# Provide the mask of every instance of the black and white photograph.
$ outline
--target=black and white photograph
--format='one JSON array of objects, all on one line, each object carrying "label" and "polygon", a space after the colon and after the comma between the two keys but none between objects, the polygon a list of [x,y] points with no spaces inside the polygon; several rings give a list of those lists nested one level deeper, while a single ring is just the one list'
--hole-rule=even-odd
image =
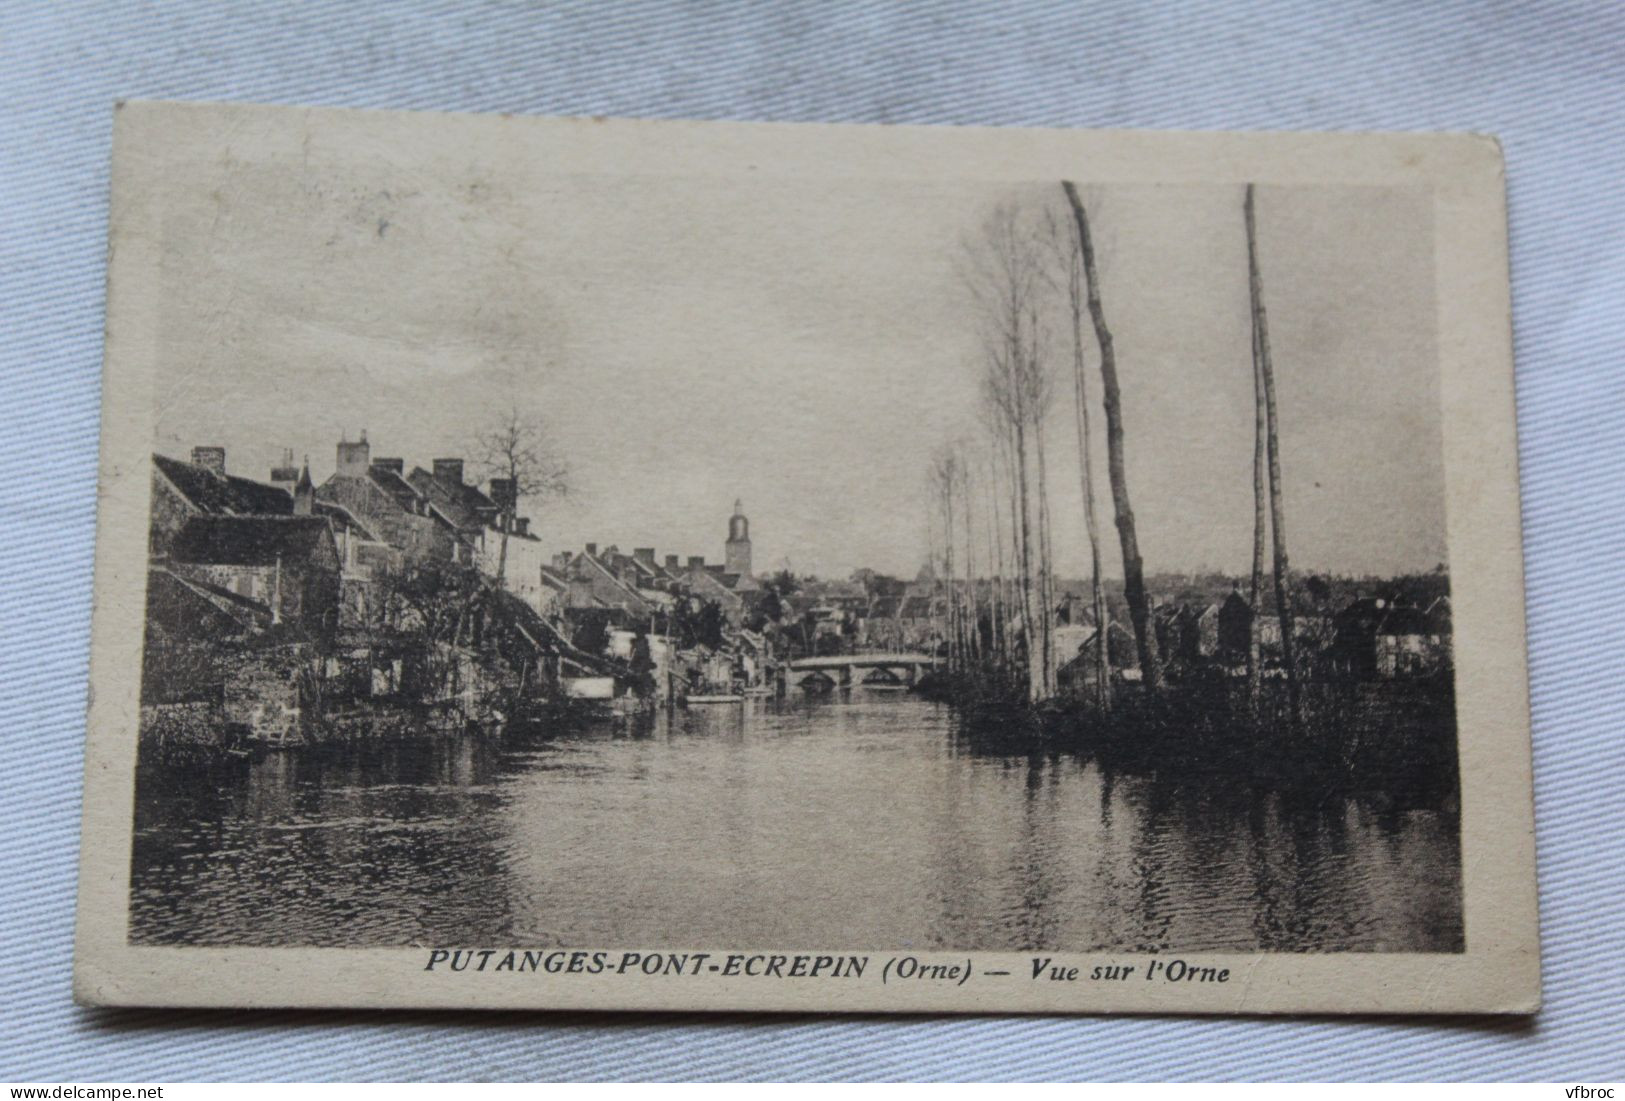
[{"label": "black and white photograph", "polygon": [[313,123],[303,139],[250,147],[226,126],[215,157],[178,156],[141,239],[158,259],[140,295],[150,426],[129,500],[145,560],[122,563],[140,612],[123,940],[132,949],[407,949],[428,982],[498,971],[820,983],[1225,985],[1244,958],[1460,957],[1475,944],[1464,892],[1462,753],[1453,600],[1461,600],[1447,482],[1436,189],[1420,180],[1135,177],[1081,157],[1069,173],[959,174],[877,158],[856,170],[805,172],[763,156],[739,170],[608,171],[584,153],[554,164],[544,143],[488,158],[484,146],[342,150]]}]

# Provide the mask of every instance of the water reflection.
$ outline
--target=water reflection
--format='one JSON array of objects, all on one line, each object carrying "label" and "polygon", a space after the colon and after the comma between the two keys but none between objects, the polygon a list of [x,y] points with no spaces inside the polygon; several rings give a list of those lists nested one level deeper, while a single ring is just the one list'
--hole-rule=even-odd
[{"label": "water reflection", "polygon": [[130,938],[139,943],[278,945],[397,945],[466,944],[1035,949],[1452,951],[1463,947],[1456,817],[1438,809],[1381,807],[1352,798],[1288,797],[1212,777],[1112,775],[1073,755],[974,752],[956,733],[950,710],[910,697],[858,690],[849,696],[711,707],[543,737],[511,735],[500,744],[465,737],[277,754],[202,767],[144,766],[139,773]]}]

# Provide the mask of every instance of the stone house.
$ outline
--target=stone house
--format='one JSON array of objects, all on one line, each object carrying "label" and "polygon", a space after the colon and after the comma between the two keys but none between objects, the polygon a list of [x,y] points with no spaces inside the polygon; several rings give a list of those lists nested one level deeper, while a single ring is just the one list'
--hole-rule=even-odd
[{"label": "stone house", "polygon": [[744,595],[738,591],[741,575],[727,573],[721,565],[707,565],[703,556],[691,556],[680,580],[690,595],[717,605],[729,627],[737,628],[743,621],[748,610]]},{"label": "stone house", "polygon": [[317,516],[252,515],[248,516],[203,516],[192,519],[170,540],[168,570],[192,584],[223,591],[263,607],[269,625],[297,626],[315,637],[330,639],[339,625],[341,560],[329,521]]},{"label": "stone house", "polygon": [[[548,599],[543,590],[542,571],[548,560],[540,539],[530,531],[530,518],[515,515],[518,503],[511,479],[491,478],[488,492],[465,480],[465,464],[461,458],[441,458],[433,460],[431,471],[417,466],[405,480],[429,501],[432,509],[455,528],[460,545],[467,548],[473,564],[489,578],[501,574],[505,588],[540,613]],[[507,528],[505,548],[503,526]]]},{"label": "stone house", "polygon": [[282,488],[226,474],[226,449],[218,447],[195,447],[188,463],[157,454],[152,455],[151,484],[151,508],[149,520],[149,556],[157,560],[167,557],[173,537],[192,519],[203,516],[260,515],[292,515],[294,502],[291,493]]},{"label": "stone house", "polygon": [[1362,598],[1352,602],[1334,618],[1335,634],[1327,655],[1330,668],[1335,674],[1361,680],[1390,679],[1431,675],[1448,668],[1452,659],[1448,598],[1442,598],[1427,609],[1394,604],[1382,598]]},{"label": "stone house", "polygon": [[1250,646],[1254,612],[1248,601],[1236,587],[1218,607],[1216,641],[1219,657],[1228,664],[1240,664],[1245,662]]},{"label": "stone house", "polygon": [[335,473],[314,490],[317,502],[341,506],[380,541],[395,549],[405,562],[433,560],[473,564],[473,548],[460,538],[456,524],[402,476],[402,460],[391,458],[371,459],[369,442],[364,437],[358,441],[339,441]]},{"label": "stone house", "polygon": [[1188,662],[1197,663],[1208,661],[1217,654],[1219,647],[1219,605],[1209,603],[1200,606],[1186,605],[1179,616],[1179,645],[1178,654]]},{"label": "stone house", "polygon": [[[1100,641],[1100,632],[1091,628],[1086,637],[1078,644],[1072,656],[1060,663],[1056,673],[1057,685],[1064,694],[1080,696],[1093,689],[1096,654]],[[1106,635],[1109,661],[1113,676],[1127,680],[1139,680],[1138,658],[1134,636],[1129,628],[1108,617]]]},{"label": "stone house", "polygon": [[627,622],[642,621],[655,609],[638,591],[635,585],[624,580],[601,557],[596,543],[588,543],[582,552],[572,555],[563,555],[552,571],[569,582],[569,590],[566,607],[570,609],[608,609],[617,613]]}]

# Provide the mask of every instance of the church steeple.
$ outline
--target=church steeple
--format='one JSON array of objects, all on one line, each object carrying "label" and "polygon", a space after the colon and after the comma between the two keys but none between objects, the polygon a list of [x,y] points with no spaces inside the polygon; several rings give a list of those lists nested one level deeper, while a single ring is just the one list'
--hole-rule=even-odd
[{"label": "church steeple", "polygon": [[749,533],[749,522],[742,510],[742,500],[736,499],[734,510],[729,522],[728,537],[725,548],[725,572],[747,577],[751,575],[751,543]]},{"label": "church steeple", "polygon": [[294,515],[309,515],[313,513],[314,495],[314,489],[309,470],[307,457],[301,470],[296,484],[293,491],[294,503]]}]

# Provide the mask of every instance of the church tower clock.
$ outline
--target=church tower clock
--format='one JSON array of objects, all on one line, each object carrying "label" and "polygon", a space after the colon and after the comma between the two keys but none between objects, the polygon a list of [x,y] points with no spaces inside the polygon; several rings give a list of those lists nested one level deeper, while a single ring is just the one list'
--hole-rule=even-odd
[{"label": "church tower clock", "polygon": [[725,548],[725,569],[727,573],[737,574],[743,577],[751,577],[751,543],[749,535],[749,522],[742,511],[742,502],[736,498],[734,512],[729,521],[728,536]]}]

